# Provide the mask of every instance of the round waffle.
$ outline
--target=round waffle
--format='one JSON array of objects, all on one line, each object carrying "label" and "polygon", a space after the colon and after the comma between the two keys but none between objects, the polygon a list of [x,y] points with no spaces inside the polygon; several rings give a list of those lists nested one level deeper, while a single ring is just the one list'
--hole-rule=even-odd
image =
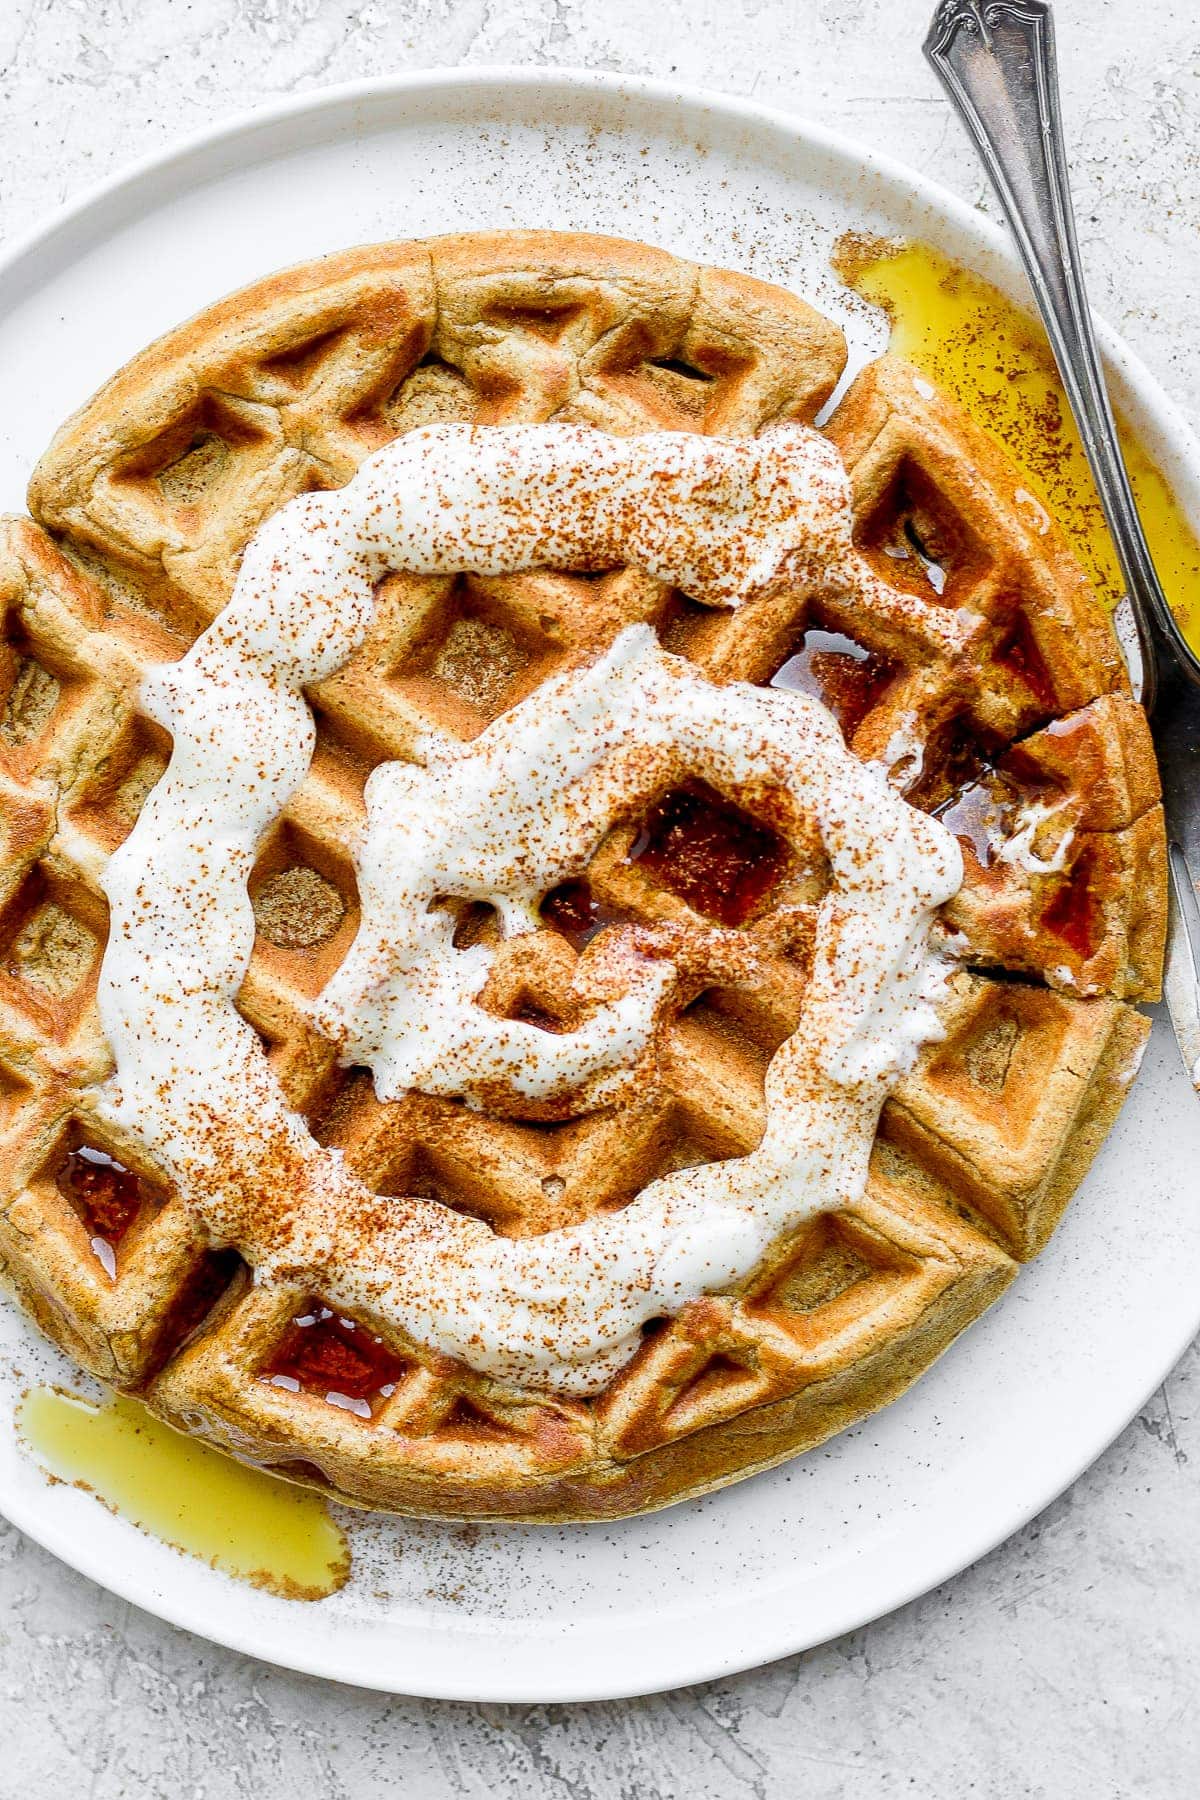
[{"label": "round waffle", "polygon": [[[623,435],[667,428],[743,438],[784,420],[812,421],[834,390],[845,356],[838,329],[787,293],[614,239],[493,233],[353,251],[274,278],[219,304],[139,357],[62,429],[30,484],[31,520],[8,522],[0,567],[5,620],[0,729],[0,1256],[32,1314],[85,1367],[226,1449],[366,1505],[430,1514],[562,1519],[635,1513],[720,1484],[808,1448],[899,1393],[1043,1246],[1129,1087],[1148,1027],[1131,1003],[1157,994],[1165,919],[1163,831],[1152,748],[1102,612],[1053,525],[993,445],[906,366],[885,358],[856,379],[825,429],[850,471],[857,543],[881,580],[869,610],[807,584],[724,613],[630,570],[386,578],[365,641],[343,668],[309,690],[318,742],[310,773],[262,841],[248,886],[259,929],[237,1005],[263,1041],[286,1099],[376,1195],[423,1195],[519,1238],[616,1210],[669,1170],[750,1153],[763,1135],[766,1066],[801,1014],[807,943],[793,922],[812,898],[776,876],[771,831],[711,790],[672,791],[608,834],[582,880],[546,896],[543,929],[506,947],[483,998],[497,1016],[561,1023],[580,951],[607,921],[699,930],[719,919],[754,942],[754,977],[681,988],[651,1076],[617,1102],[563,1119],[516,1118],[416,1091],[385,1104],[313,1024],[313,1007],[351,948],[360,915],[352,857],[367,773],[382,760],[413,758],[430,730],[467,740],[561,672],[596,659],[631,625],[647,625],[705,675],[818,693],[859,757],[886,762],[909,798],[961,837],[967,876],[945,919],[962,940],[944,1030],[885,1105],[865,1196],[781,1239],[737,1292],[708,1295],[647,1326],[642,1347],[597,1397],[583,1399],[497,1382],[284,1280],[256,1284],[235,1252],[214,1247],[140,1144],[100,1119],[95,1091],[112,1069],[94,1000],[108,917],[99,877],[165,766],[171,742],[139,706],[144,670],[179,657],[229,599],[243,550],[260,523],[296,494],[344,485],[368,452],[420,424],[572,420]],[[693,884],[688,847],[701,840],[725,857],[721,901]],[[463,945],[495,924],[460,908]]]}]

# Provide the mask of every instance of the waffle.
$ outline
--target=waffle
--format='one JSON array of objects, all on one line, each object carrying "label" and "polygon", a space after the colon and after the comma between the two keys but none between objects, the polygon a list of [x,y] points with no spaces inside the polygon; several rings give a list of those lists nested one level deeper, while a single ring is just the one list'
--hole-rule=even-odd
[{"label": "waffle", "polygon": [[[683,987],[652,1079],[622,1104],[569,1120],[502,1118],[419,1093],[382,1105],[365,1071],[340,1068],[308,1011],[353,940],[359,911],[350,853],[367,772],[432,729],[470,739],[552,673],[593,655],[638,620],[710,675],[819,692],[859,756],[884,760],[910,797],[961,834],[967,878],[945,917],[963,957],[944,1007],[945,1040],[928,1047],[885,1105],[864,1197],[779,1241],[740,1291],[703,1297],[646,1327],[642,1347],[602,1394],[589,1402],[505,1386],[288,1285],[256,1285],[235,1251],[211,1246],[141,1147],[99,1120],[93,1095],[112,1065],[94,1005],[107,918],[98,876],[166,764],[170,743],[137,705],[144,668],[179,655],[228,599],[242,550],[261,520],[297,493],[344,484],[365,455],[400,432],[435,421],[579,420],[619,434],[667,428],[737,436],[820,413],[846,356],[838,329],[784,291],[616,239],[497,233],[360,249],[272,278],[215,306],[138,357],[64,426],[32,477],[29,518],[6,522],[0,555],[5,645],[0,676],[0,1259],[31,1315],[83,1367],[232,1453],[358,1504],[419,1514],[556,1520],[624,1516],[715,1487],[811,1447],[901,1392],[1044,1245],[1128,1090],[1149,1026],[1132,1004],[1157,995],[1165,925],[1163,830],[1153,752],[1104,615],[1053,524],[990,441],[906,365],[885,357],[853,382],[827,427],[851,474],[857,540],[887,585],[869,617],[818,591],[787,591],[722,614],[631,570],[386,578],[368,637],[349,664],[310,693],[319,738],[311,772],[261,846],[249,887],[259,929],[238,1007],[261,1037],[288,1101],[378,1194],[425,1194],[511,1235],[537,1234],[622,1205],[664,1171],[750,1151],[763,1133],[765,1067],[799,1015],[815,891],[779,875],[763,825],[690,788],[609,833],[583,879],[546,898],[542,931],[502,945],[483,1003],[552,1028],[569,1016],[571,975],[583,944],[605,922],[702,926],[685,847],[704,833],[729,857],[722,909],[760,948],[755,982]],[[483,909],[459,906],[459,942],[495,932]]]}]

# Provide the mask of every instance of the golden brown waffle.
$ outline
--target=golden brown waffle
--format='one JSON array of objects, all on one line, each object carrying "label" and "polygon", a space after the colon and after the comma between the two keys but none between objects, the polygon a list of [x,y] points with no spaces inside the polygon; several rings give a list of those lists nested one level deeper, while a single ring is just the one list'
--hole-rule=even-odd
[{"label": "golden brown waffle", "polygon": [[[137,709],[141,671],[181,652],[228,598],[240,554],[258,523],[297,492],[342,484],[370,449],[429,420],[582,420],[622,434],[656,427],[748,435],[781,418],[812,419],[833,390],[845,357],[838,329],[785,292],[614,239],[495,233],[353,251],[269,280],[214,307],[137,359],[64,427],[30,484],[34,520],[8,523],[0,563],[5,645],[0,692],[0,1256],[31,1313],[82,1365],[220,1446],[361,1503],[421,1513],[558,1519],[628,1514],[702,1491],[810,1447],[904,1389],[1045,1242],[1125,1095],[1148,1027],[1128,1003],[1156,993],[1164,931],[1163,837],[1153,753],[1102,613],[1058,536],[997,450],[905,366],[885,359],[857,379],[828,427],[852,474],[858,539],[900,600],[865,618],[820,592],[789,592],[719,615],[631,571],[387,579],[369,637],[347,668],[312,692],[319,742],[311,773],[263,845],[250,885],[260,929],[241,998],[291,1101],[377,1192],[433,1196],[510,1234],[537,1233],[622,1204],[666,1169],[749,1151],[763,1130],[765,1066],[798,1013],[814,891],[771,878],[771,844],[758,821],[730,821],[714,795],[677,794],[604,841],[587,878],[548,902],[546,930],[503,946],[485,1002],[551,1026],[564,1019],[578,944],[604,920],[701,923],[678,848],[691,832],[718,831],[731,856],[727,909],[764,951],[755,986],[693,989],[667,1031],[658,1078],[627,1105],[560,1123],[495,1118],[420,1094],[383,1106],[364,1072],[341,1070],[305,1012],[351,943],[358,914],[349,842],[367,770],[432,728],[468,738],[545,677],[642,619],[713,676],[815,688],[837,712],[856,752],[887,759],[914,798],[964,834],[968,877],[948,916],[966,942],[945,1028],[886,1106],[865,1198],[780,1242],[741,1293],[700,1299],[650,1329],[636,1358],[594,1403],[514,1391],[285,1287],[255,1286],[234,1252],[211,1249],[141,1149],[97,1121],[92,1090],[111,1065],[93,1002],[107,916],[98,876],[166,762],[170,743]],[[1024,862],[994,853],[1032,815]],[[464,910],[461,940],[492,926]]]}]

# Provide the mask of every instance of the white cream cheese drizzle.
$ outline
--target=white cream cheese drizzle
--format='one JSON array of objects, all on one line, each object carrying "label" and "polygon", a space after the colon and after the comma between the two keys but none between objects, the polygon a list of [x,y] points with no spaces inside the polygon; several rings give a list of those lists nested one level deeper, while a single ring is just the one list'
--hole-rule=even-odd
[{"label": "white cream cheese drizzle", "polygon": [[590,1082],[590,1104],[646,1051],[672,968],[649,960],[561,1041],[476,1006],[487,957],[454,949],[445,917],[425,910],[433,893],[457,892],[494,901],[507,933],[533,928],[539,894],[582,868],[619,807],[693,772],[734,797],[771,791],[821,831],[834,882],[819,908],[812,975],[800,1025],[767,1070],[767,1130],[753,1154],[654,1179],[628,1207],[540,1237],[511,1240],[431,1200],[375,1196],[288,1108],[258,1037],[234,1009],[255,934],[246,885],[259,839],[305,776],[316,735],[302,689],[338,669],[363,639],[377,582],[388,570],[503,572],[533,566],[638,566],[711,605],[733,606],[777,583],[859,594],[874,580],[852,548],[846,476],[828,443],[799,425],[739,444],[666,433],[619,441],[582,427],[444,427],[413,432],[372,456],[342,491],[299,497],[266,522],[248,548],[231,602],[183,660],[148,677],[144,704],[175,739],[171,764],[103,875],[113,922],[100,980],[100,1012],[117,1065],[100,1107],[145,1144],[215,1241],[237,1245],[262,1279],[305,1281],[330,1304],[392,1323],[409,1337],[506,1380],[580,1394],[601,1390],[637,1344],[643,1322],[745,1277],[780,1231],[861,1194],[880,1107],[891,1084],[938,1028],[934,1006],[947,966],[928,946],[932,915],[962,880],[958,844],[846,751],[833,719],[809,696],[714,683],[660,648],[648,627],[629,628],[595,664],[547,683],[470,745],[426,744],[424,766],[381,765],[368,784],[368,828],[357,858],[365,910],[358,940],[318,1010],[349,1055],[370,1057],[381,1095],[412,1085],[472,1095],[495,1081],[541,1093]]},{"label": "white cream cheese drizzle", "polygon": [[997,836],[992,846],[997,860],[1030,874],[1060,873],[1065,869],[1067,858],[1075,838],[1074,828],[1068,825],[1063,830],[1052,854],[1047,857],[1040,856],[1033,847],[1044,825],[1063,811],[1064,802],[1060,797],[1052,801],[1033,801],[1024,806],[1019,813],[1014,830],[1006,837]]},{"label": "white cream cheese drizzle", "polygon": [[[649,625],[629,627],[596,665],[549,681],[471,744],[429,743],[424,766],[384,763],[368,779],[368,828],[357,857],[363,919],[355,943],[315,1010],[316,1021],[343,1051],[344,1061],[370,1065],[380,1099],[398,1099],[407,1089],[486,1100],[504,1083],[527,1098],[575,1094],[579,1110],[611,1099],[636,1077],[671,982],[672,968],[660,961],[634,960],[625,993],[599,1006],[579,1029],[555,1034],[485,1012],[475,1002],[493,958],[485,947],[453,948],[454,918],[430,902],[449,894],[494,904],[508,936],[537,929],[540,896],[585,868],[611,824],[688,774],[699,776],[734,800],[772,790],[782,833],[804,845],[807,823],[817,822],[845,905],[856,905],[855,930],[891,940],[906,924],[880,883],[902,895],[916,870],[906,868],[893,821],[878,812],[882,784],[863,777],[825,709],[744,684],[715,686],[684,660],[663,653]],[[873,940],[862,982],[843,967],[838,1001],[842,1064],[876,1057],[879,1021],[871,1013],[879,947]],[[874,833],[884,840],[864,868],[860,845]]]}]

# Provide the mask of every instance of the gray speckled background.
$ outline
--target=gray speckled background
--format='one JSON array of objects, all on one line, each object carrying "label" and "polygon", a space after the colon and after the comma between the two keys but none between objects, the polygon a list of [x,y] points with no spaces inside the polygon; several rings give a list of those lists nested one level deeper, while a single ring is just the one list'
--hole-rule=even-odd
[{"label": "gray speckled background", "polygon": [[[7,1527],[0,1528],[0,1800],[182,1796],[194,1800],[275,1795],[560,1800],[780,1800],[792,1796],[884,1796],[1182,1800],[1200,1785],[1195,1686],[1200,1657],[1200,1357],[1194,1347],[1142,1415],[1072,1491],[1016,1538],[952,1583],[868,1629],[800,1657],[700,1689],[641,1702],[558,1709],[447,1705],[365,1695],[276,1671],[199,1642],[102,1593]],[[979,201],[983,183],[918,53],[930,0],[460,0],[0,0],[0,234],[16,233],[120,163],[230,110],[327,82],[429,64],[531,62],[667,75],[761,98],[861,136]],[[1082,244],[1098,302],[1195,419],[1200,404],[1200,43],[1192,0],[1057,0],[1060,45]]]}]

